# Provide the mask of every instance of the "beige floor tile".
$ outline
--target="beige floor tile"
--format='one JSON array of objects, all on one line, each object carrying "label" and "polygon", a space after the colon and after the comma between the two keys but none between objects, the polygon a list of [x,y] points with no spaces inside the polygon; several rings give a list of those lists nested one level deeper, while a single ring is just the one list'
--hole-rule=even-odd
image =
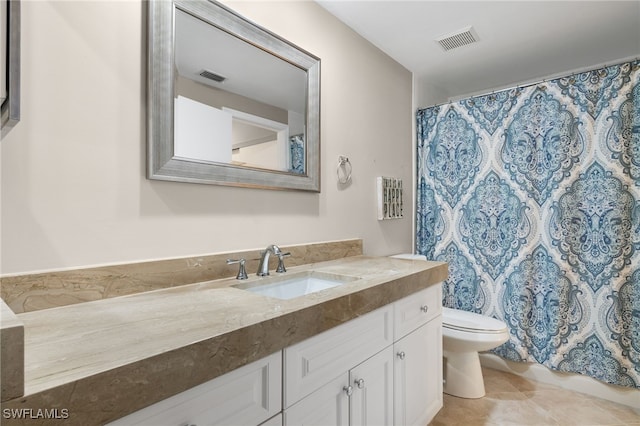
[{"label": "beige floor tile", "polygon": [[483,369],[483,374],[496,376],[501,377],[503,381],[507,381],[510,385],[514,387],[520,391],[532,391],[550,389],[554,389],[558,387],[551,385],[533,380],[514,374],[496,370],[487,368]]},{"label": "beige floor tile", "polygon": [[516,385],[518,376],[505,373],[490,369],[484,369],[483,372],[485,391],[488,394],[499,392],[510,392],[519,393],[520,391]]},{"label": "beige floor tile", "polygon": [[526,399],[495,400],[495,404],[487,419],[488,424],[495,425],[560,425],[556,418],[550,413],[536,404]]},{"label": "beige floor tile", "polygon": [[463,425],[468,425],[472,426],[485,424],[488,413],[490,409],[487,402],[475,399],[464,399],[444,394],[444,398],[443,407],[438,414],[430,424],[430,426]]},{"label": "beige floor tile", "polygon": [[594,425],[609,425],[621,423],[623,421],[597,404],[597,399],[591,397],[583,394],[571,392],[564,390],[548,390],[542,391],[524,392],[530,401],[541,407],[549,413],[563,425],[577,425],[581,426]]},{"label": "beige floor tile", "polygon": [[595,425],[602,426],[640,426],[640,411],[629,407],[550,385],[529,380],[513,374],[486,368],[483,371],[485,382],[486,396],[479,399],[463,399],[444,394],[444,406],[429,426],[469,425],[467,426],[517,426],[530,425],[551,426],[555,425],[568,426],[574,425],[579,426]]},{"label": "beige floor tile", "polygon": [[599,399],[594,401],[594,404],[601,408],[601,409],[610,413],[614,417],[618,419],[625,424],[640,424],[640,409],[635,409],[628,406],[604,400]]}]

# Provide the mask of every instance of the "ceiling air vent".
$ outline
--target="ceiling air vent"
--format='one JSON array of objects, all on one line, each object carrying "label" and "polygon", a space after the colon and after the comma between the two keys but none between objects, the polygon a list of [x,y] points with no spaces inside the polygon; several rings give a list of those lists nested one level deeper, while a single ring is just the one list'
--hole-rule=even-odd
[{"label": "ceiling air vent", "polygon": [[207,70],[203,70],[199,75],[203,77],[217,82],[223,82],[227,78],[220,75]]},{"label": "ceiling air vent", "polygon": [[457,31],[440,37],[436,40],[440,45],[444,51],[447,51],[470,44],[477,42],[479,39],[475,31],[472,27],[468,27]]}]

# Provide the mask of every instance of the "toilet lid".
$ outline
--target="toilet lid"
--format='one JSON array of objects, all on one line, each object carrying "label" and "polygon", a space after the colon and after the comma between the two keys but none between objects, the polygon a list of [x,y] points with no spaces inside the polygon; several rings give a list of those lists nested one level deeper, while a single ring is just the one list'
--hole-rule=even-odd
[{"label": "toilet lid", "polygon": [[443,307],[443,316],[442,314],[443,327],[453,329],[470,332],[499,333],[507,332],[506,324],[502,321],[483,315],[471,312]]}]

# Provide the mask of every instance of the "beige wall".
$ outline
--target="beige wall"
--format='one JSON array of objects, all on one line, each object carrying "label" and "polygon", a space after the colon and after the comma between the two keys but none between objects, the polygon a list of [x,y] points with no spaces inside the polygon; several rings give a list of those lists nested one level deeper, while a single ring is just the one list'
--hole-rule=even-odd
[{"label": "beige wall", "polygon": [[[245,16],[322,58],[321,136],[322,140],[322,193],[259,190],[155,181],[145,179],[145,7],[138,1],[28,1],[22,3],[22,119],[1,143],[2,225],[2,274],[11,274],[176,257],[264,247],[270,243],[286,245],[352,238],[364,238],[364,254],[383,255],[412,250],[412,191],[405,194],[405,219],[380,222],[376,219],[375,176],[403,177],[409,189],[413,186],[412,76],[408,71],[359,37],[313,2],[226,2]],[[346,188],[340,188],[335,177],[338,155],[348,155],[353,165],[353,183]]]}]

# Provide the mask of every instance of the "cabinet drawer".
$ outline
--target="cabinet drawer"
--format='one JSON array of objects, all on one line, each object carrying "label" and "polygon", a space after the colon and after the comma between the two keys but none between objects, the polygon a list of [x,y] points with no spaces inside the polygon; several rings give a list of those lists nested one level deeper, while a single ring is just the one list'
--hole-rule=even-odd
[{"label": "cabinet drawer", "polygon": [[404,336],[442,313],[442,287],[441,283],[437,283],[429,287],[394,303],[394,340],[396,341]]},{"label": "cabinet drawer", "polygon": [[371,356],[393,343],[393,305],[386,306],[289,347],[284,350],[284,406],[289,407],[294,403]]},{"label": "cabinet drawer", "polygon": [[281,351],[239,368],[217,378],[133,413],[107,425],[110,426],[141,425],[158,426],[177,426],[189,424],[228,425],[257,425],[281,411],[282,363]]}]

